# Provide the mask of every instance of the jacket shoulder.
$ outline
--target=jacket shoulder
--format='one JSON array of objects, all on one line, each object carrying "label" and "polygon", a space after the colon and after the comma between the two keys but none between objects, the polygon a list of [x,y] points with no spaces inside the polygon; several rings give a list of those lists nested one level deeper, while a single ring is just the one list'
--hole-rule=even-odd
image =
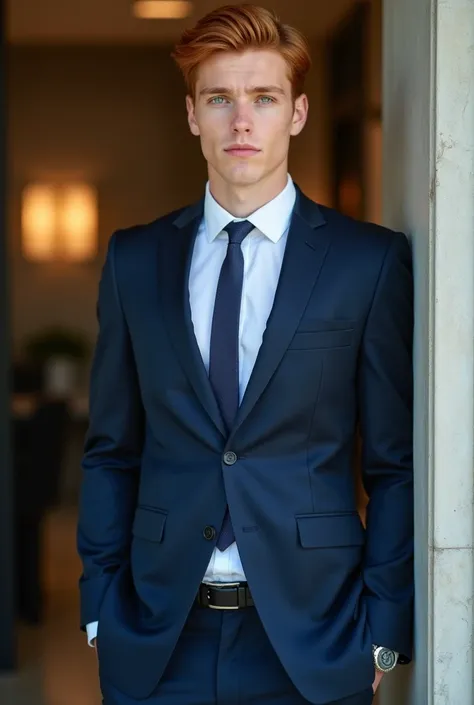
[{"label": "jacket shoulder", "polygon": [[368,248],[375,253],[385,254],[392,246],[404,249],[408,246],[408,237],[402,232],[391,229],[385,226],[367,221],[358,220],[342,213],[335,209],[324,206],[319,206],[322,214],[328,226],[332,228],[335,237],[350,245],[354,246],[359,249],[362,248],[366,253]]},{"label": "jacket shoulder", "polygon": [[113,245],[122,254],[128,255],[141,250],[148,245],[156,243],[159,238],[169,233],[173,224],[188,207],[182,207],[159,217],[152,221],[147,223],[139,224],[117,230],[110,236],[109,246]]}]

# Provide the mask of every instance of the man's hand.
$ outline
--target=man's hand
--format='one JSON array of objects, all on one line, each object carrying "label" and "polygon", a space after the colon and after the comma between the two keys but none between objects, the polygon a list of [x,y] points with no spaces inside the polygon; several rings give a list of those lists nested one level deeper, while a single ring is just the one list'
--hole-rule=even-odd
[{"label": "man's hand", "polygon": [[375,679],[373,685],[373,690],[374,694],[375,694],[377,690],[384,675],[382,672],[376,671],[376,674]]}]

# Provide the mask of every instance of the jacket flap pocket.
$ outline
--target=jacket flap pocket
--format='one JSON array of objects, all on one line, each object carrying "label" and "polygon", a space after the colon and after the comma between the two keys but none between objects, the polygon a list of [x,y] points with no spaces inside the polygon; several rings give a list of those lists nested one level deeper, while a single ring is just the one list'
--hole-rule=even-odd
[{"label": "jacket flap pocket", "polygon": [[167,513],[161,510],[141,507],[137,507],[135,514],[132,530],[134,536],[156,542],[161,542],[163,538],[164,529],[167,517]]},{"label": "jacket flap pocket", "polygon": [[363,545],[365,540],[365,532],[357,512],[348,512],[346,513],[320,514],[309,514],[296,516],[300,544],[305,548],[325,548]]}]

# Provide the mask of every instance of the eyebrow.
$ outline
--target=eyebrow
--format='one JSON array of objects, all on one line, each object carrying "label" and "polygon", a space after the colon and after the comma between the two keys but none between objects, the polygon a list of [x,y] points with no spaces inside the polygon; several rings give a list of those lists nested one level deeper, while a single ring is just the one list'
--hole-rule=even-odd
[{"label": "eyebrow", "polygon": [[[262,93],[266,94],[269,93],[275,93],[285,95],[285,91],[279,86],[275,85],[269,85],[267,86],[252,86],[245,90],[245,93],[250,94]],[[200,95],[231,94],[233,91],[227,87],[218,86],[216,87],[205,87],[200,91]]]}]

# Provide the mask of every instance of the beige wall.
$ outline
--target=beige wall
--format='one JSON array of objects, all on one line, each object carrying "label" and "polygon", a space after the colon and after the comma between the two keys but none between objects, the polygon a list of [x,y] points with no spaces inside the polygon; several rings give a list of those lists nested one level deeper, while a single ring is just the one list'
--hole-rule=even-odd
[{"label": "beige wall", "polygon": [[[95,310],[97,284],[107,240],[114,229],[150,220],[199,197],[206,175],[198,143],[188,132],[185,119],[183,85],[166,49],[145,47],[117,48],[50,48],[10,48],[9,77],[10,222],[13,345],[19,351],[23,338],[37,328],[50,323],[71,324],[84,330],[93,341],[96,333]],[[80,178],[98,186],[100,201],[100,253],[96,262],[86,265],[34,265],[23,260],[20,249],[20,200],[22,186],[30,180]],[[328,201],[327,141],[325,137],[325,112],[322,47],[317,45],[314,52],[315,66],[307,86],[312,108],[310,121],[303,135],[295,140],[291,168],[294,177],[309,195],[324,202]]]},{"label": "beige wall", "polygon": [[325,43],[321,41],[312,44],[312,52],[313,66],[308,79],[306,88],[310,104],[310,110],[308,122],[302,134],[293,140],[290,155],[290,170],[294,178],[307,195],[320,203],[330,205],[331,199],[330,148],[329,139],[328,108],[326,81],[326,66]]}]

